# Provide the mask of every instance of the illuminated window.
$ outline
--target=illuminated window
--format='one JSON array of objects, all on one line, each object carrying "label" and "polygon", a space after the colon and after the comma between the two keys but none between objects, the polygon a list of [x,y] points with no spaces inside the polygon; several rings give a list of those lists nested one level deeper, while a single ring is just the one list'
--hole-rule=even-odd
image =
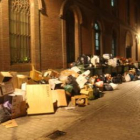
[{"label": "illuminated window", "polygon": [[111,0],[111,6],[114,7],[115,5],[115,0]]},{"label": "illuminated window", "polygon": [[100,28],[97,22],[94,24],[95,38],[95,53],[96,55],[100,55]]},{"label": "illuminated window", "polygon": [[137,37],[135,41],[136,49],[135,53],[136,59],[137,62],[138,60],[138,39]]},{"label": "illuminated window", "polygon": [[10,28],[9,26],[10,34],[10,42],[11,60],[11,64],[18,63],[26,63],[30,62],[30,7],[29,0],[10,0],[9,3],[9,7],[10,7],[9,11],[10,15],[9,14],[10,22]]},{"label": "illuminated window", "polygon": [[116,47],[115,40],[113,37],[112,42],[112,56],[116,56],[116,49],[115,51]]}]

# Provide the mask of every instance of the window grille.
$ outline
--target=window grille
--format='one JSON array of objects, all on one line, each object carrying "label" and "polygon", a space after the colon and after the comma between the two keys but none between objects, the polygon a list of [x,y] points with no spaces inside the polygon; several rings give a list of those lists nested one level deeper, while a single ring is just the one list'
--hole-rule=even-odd
[{"label": "window grille", "polygon": [[95,53],[96,55],[100,55],[100,29],[98,23],[96,23],[94,24],[95,38]]},{"label": "window grille", "polygon": [[10,42],[11,60],[11,64],[16,63],[26,63],[30,62],[30,7],[29,0],[10,0],[9,3],[9,14],[10,18],[9,22],[10,28],[9,26],[10,34]]}]

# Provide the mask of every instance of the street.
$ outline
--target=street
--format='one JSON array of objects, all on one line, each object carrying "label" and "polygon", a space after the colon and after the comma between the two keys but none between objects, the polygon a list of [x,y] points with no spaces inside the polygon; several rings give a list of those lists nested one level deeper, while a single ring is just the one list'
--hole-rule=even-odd
[{"label": "street", "polygon": [[71,110],[66,110],[65,107],[59,108],[54,114],[34,115],[17,118],[15,119],[18,125],[17,127],[11,128],[6,128],[0,124],[0,133],[1,131],[0,139],[3,140],[47,140],[51,139],[62,140],[140,140],[140,80],[137,81],[125,82],[119,85],[117,90],[111,91],[105,91],[103,97],[96,100],[89,101],[89,105],[84,107],[80,107],[76,106],[76,108]]},{"label": "street", "polygon": [[[104,106],[103,106],[97,110],[94,109],[94,105],[90,108],[89,112],[86,113],[85,117],[84,117],[69,127],[62,131],[66,132],[65,135],[58,138],[60,140],[139,140],[140,138],[140,84],[139,80],[134,82],[124,83],[120,85],[120,92],[116,91],[112,91],[115,93],[109,93],[111,94],[115,94],[110,98],[111,99],[106,101]],[[103,99],[98,99],[101,100]]]}]

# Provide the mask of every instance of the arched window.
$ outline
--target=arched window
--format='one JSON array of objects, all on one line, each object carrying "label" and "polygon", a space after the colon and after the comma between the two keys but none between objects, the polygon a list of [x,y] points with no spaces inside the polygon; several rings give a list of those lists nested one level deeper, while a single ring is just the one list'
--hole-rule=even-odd
[{"label": "arched window", "polygon": [[114,31],[112,37],[112,55],[114,58],[117,54],[117,50],[116,52],[117,48],[115,47],[117,46],[116,42],[117,43],[116,39],[116,35]]},{"label": "arched window", "polygon": [[94,26],[95,36],[94,34],[95,39],[94,37],[95,41],[94,39],[95,43],[95,53],[96,55],[100,55],[100,28],[98,23],[96,22],[95,22]]},{"label": "arched window", "polygon": [[111,6],[114,7],[115,7],[115,0],[111,0]]},{"label": "arched window", "polygon": [[126,0],[126,19],[128,24],[130,24],[130,0]]},{"label": "arched window", "polygon": [[113,15],[118,16],[118,7],[117,0],[111,0],[111,7],[112,13]]},{"label": "arched window", "polygon": [[66,15],[66,39],[67,53],[67,63],[70,63],[75,61],[75,22],[74,15],[73,11],[69,10],[67,10]]},{"label": "arched window", "polygon": [[136,61],[138,61],[138,38],[137,36],[135,41],[136,49],[135,54],[136,58]]},{"label": "arched window", "polygon": [[126,58],[131,58],[132,56],[132,37],[131,33],[128,32],[126,35]]},{"label": "arched window", "polygon": [[10,0],[9,3],[9,16],[10,22],[9,20],[10,25],[9,29],[10,33],[10,42],[11,60],[11,64],[18,63],[28,63],[30,60],[30,5],[29,0]]}]

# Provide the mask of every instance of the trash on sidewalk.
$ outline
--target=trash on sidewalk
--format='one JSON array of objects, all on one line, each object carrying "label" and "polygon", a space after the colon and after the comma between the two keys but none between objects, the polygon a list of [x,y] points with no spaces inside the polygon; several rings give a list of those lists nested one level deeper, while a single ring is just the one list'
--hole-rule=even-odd
[{"label": "trash on sidewalk", "polygon": [[65,107],[66,110],[74,110],[75,108],[75,106],[70,106],[72,107]]},{"label": "trash on sidewalk", "polygon": [[60,80],[56,79],[49,79],[49,81],[48,81],[51,88],[53,91],[55,89],[56,85],[62,84],[62,82]]},{"label": "trash on sidewalk", "polygon": [[55,90],[51,90],[51,92],[53,100],[56,100],[57,102],[57,107],[61,107],[59,106],[63,107],[61,106],[67,106],[67,103],[65,90],[61,89],[57,89]]},{"label": "trash on sidewalk", "polygon": [[2,125],[6,127],[7,128],[11,128],[19,126],[18,125],[16,121],[15,120],[15,119],[11,120],[10,120],[1,124]]},{"label": "trash on sidewalk", "polygon": [[81,89],[80,93],[87,96],[87,97],[91,99],[91,97],[92,99],[94,95],[93,94],[93,88],[89,88],[88,86],[85,86],[85,88]]},{"label": "trash on sidewalk", "polygon": [[22,83],[24,83],[28,81],[28,76],[20,74],[17,74],[17,79],[18,87],[16,87],[20,89],[22,85]]},{"label": "trash on sidewalk", "polygon": [[88,100],[86,95],[77,95],[72,97],[71,98],[72,103],[75,107],[76,105],[83,106],[88,105]]},{"label": "trash on sidewalk", "polygon": [[49,69],[43,73],[43,77],[58,78],[60,74],[60,73],[54,70],[50,69]]},{"label": "trash on sidewalk", "polygon": [[35,81],[40,81],[42,78],[42,73],[39,71],[35,70],[34,66],[32,64],[32,70],[30,71],[30,75],[31,79],[33,79]]},{"label": "trash on sidewalk", "polygon": [[49,84],[38,84],[34,85],[27,85],[26,90],[27,88],[26,92],[27,102],[29,106],[28,110],[27,111],[28,114],[38,114],[49,113],[53,113],[54,111],[54,109],[51,91],[50,86]]},{"label": "trash on sidewalk", "polygon": [[8,72],[0,72],[0,83],[4,82],[8,82],[12,77],[12,75]]},{"label": "trash on sidewalk", "polygon": [[[88,100],[92,100],[97,99],[103,97],[105,91],[111,91],[119,89],[119,83],[131,81],[140,80],[140,72],[139,68],[135,67],[132,59],[128,59],[120,57],[113,58],[111,54],[103,54],[103,56],[90,57],[83,54],[79,56],[76,62],[72,62],[69,68],[58,72],[58,71],[52,69],[44,70],[44,72],[39,71],[35,69],[32,64],[32,69],[29,73],[29,76],[27,75],[18,74],[17,72],[0,72],[0,123],[4,122],[11,119],[23,116],[37,114],[51,113],[55,113],[55,109],[61,107],[65,107],[66,110],[72,110],[79,106],[84,106],[88,105]],[[71,102],[72,106],[68,106]]]},{"label": "trash on sidewalk", "polygon": [[14,90],[15,90],[12,82],[10,81],[8,82],[4,82],[0,84],[0,89],[2,93],[2,95],[6,95],[14,92]]},{"label": "trash on sidewalk", "polygon": [[7,110],[6,106],[5,108],[3,104],[0,104],[0,123],[6,122],[7,121],[11,119],[11,114],[9,110],[8,108]]}]

